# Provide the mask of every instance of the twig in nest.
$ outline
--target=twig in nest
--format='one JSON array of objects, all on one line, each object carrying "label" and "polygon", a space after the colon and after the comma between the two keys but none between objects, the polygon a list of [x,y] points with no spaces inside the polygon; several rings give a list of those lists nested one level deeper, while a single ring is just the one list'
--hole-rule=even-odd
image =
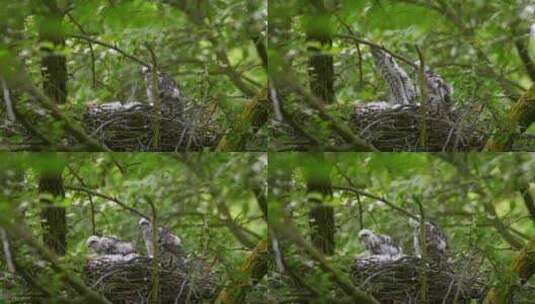
[{"label": "twig in nest", "polygon": [[420,109],[420,113],[422,117],[420,124],[420,145],[425,148],[427,145],[427,117],[428,108],[427,104],[428,99],[427,84],[425,73],[425,66],[424,57],[418,45],[414,45],[416,50],[420,61],[420,65],[418,71],[418,81],[420,90],[421,98]]},{"label": "twig in nest", "polygon": [[160,288],[159,262],[159,234],[157,216],[157,211],[153,201],[148,195],[145,195],[145,199],[151,207],[152,217],[151,221],[152,227],[152,249],[153,253],[152,262],[152,277],[151,300],[152,303],[159,303],[159,292]]},{"label": "twig in nest", "polygon": [[158,66],[155,54],[149,43],[145,43],[145,46],[148,50],[151,56],[152,65],[151,72],[151,76],[152,90],[148,93],[152,96],[149,96],[153,105],[154,109],[153,129],[153,140],[152,142],[153,148],[159,148],[160,144],[160,132],[161,110],[161,102],[160,98],[159,85]]}]

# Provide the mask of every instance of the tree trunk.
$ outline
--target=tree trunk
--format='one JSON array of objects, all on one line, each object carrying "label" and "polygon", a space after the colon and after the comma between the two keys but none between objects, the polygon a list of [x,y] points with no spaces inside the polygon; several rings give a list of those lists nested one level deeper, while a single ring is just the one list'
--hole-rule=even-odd
[{"label": "tree trunk", "polygon": [[54,205],[56,199],[58,198],[62,199],[65,195],[61,170],[54,170],[41,173],[39,180],[39,185],[40,201],[42,209],[41,214],[43,233],[43,242],[58,255],[65,255],[67,246],[66,237],[67,232],[66,215],[66,211],[64,207],[59,207]]},{"label": "tree trunk", "polygon": [[306,25],[306,37],[309,44],[308,49],[310,53],[309,62],[309,78],[310,88],[313,94],[324,102],[329,104],[335,102],[334,82],[335,78],[334,69],[333,56],[324,52],[332,48],[332,40],[330,30],[330,13],[328,13],[324,6],[323,0],[311,1],[311,12],[308,16],[308,22]]},{"label": "tree trunk", "polygon": [[334,207],[322,204],[325,200],[331,197],[332,193],[332,187],[330,179],[330,166],[326,161],[322,153],[313,153],[308,156],[305,162],[305,172],[307,184],[308,200],[311,205],[311,209],[309,212],[309,223],[311,231],[311,240],[313,245],[325,255],[333,255],[335,250],[335,228]]},{"label": "tree trunk", "polygon": [[334,238],[335,234],[335,229],[334,208],[331,206],[326,206],[322,204],[318,204],[313,206],[309,213],[309,220],[311,231],[311,238],[313,245],[326,255],[333,255],[335,250],[335,242]]},{"label": "tree trunk", "polygon": [[59,104],[65,103],[67,98],[67,76],[66,57],[57,51],[65,46],[65,40],[62,23],[63,21],[63,13],[57,5],[56,1],[51,0],[43,1],[46,7],[45,12],[39,25],[39,40],[44,44],[41,48],[42,55],[41,64],[41,70],[43,78],[43,89],[46,95],[52,100]]}]

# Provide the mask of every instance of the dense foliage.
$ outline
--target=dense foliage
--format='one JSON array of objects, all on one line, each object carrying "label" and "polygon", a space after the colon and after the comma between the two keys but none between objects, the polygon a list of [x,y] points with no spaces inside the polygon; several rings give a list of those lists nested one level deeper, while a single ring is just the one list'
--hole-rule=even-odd
[{"label": "dense foliage", "polygon": [[[287,118],[301,123],[300,116],[313,114],[313,122],[308,125],[303,124],[300,135],[312,141],[314,137],[324,139],[334,132],[341,136],[341,132],[332,123],[337,119],[351,127],[351,107],[356,104],[389,100],[389,89],[374,63],[370,51],[370,46],[383,47],[397,57],[397,61],[412,79],[418,85],[419,49],[426,67],[444,78],[454,89],[452,97],[455,107],[465,109],[468,115],[475,114],[469,120],[487,124],[490,130],[500,125],[511,106],[530,86],[535,79],[535,66],[533,62],[533,44],[529,28],[535,17],[528,8],[531,1],[444,1],[440,0],[366,1],[296,1],[274,1],[269,9],[270,38],[270,71],[273,77],[279,79],[281,109]],[[284,88],[289,84],[307,88],[324,102],[324,111],[318,108],[300,94],[288,94],[295,89]],[[320,94],[314,89],[315,77],[319,78],[326,91],[333,90],[334,98]],[[324,62],[315,64],[312,59],[319,54],[324,55]],[[321,70],[316,77],[311,71],[315,68]],[[283,144],[272,149],[285,149]],[[295,78],[284,78],[289,73]]]},{"label": "dense foliage", "polygon": [[[440,304],[451,303],[528,304],[535,298],[535,156],[525,152],[535,150],[535,4],[529,0],[0,0],[0,304],[9,303],[173,303],[196,304],[279,303]],[[442,248],[427,252],[427,226]],[[131,255],[129,246],[112,236],[133,243],[136,253]]]},{"label": "dense foliage", "polygon": [[[39,240],[48,232],[41,228],[41,215],[44,205],[38,198],[37,187],[40,174],[46,170],[63,168],[63,179],[66,195],[64,199],[56,201],[56,205],[66,208],[67,228],[67,254],[59,259],[62,266],[79,274],[90,253],[85,241],[92,235],[115,235],[124,240],[133,241],[138,252],[144,253],[145,249],[138,223],[140,217],[136,211],[151,218],[152,214],[149,199],[155,205],[159,223],[168,228],[182,239],[183,247],[190,259],[203,260],[210,268],[220,289],[242,275],[239,266],[257,242],[266,238],[266,224],[255,194],[260,195],[265,191],[266,158],[260,154],[229,154],[193,155],[182,158],[177,156],[161,154],[71,154],[46,155],[28,154],[13,155],[3,154],[1,158],[2,168],[2,190],[0,217],[2,223],[10,222],[24,228],[30,239]],[[20,238],[12,237],[14,259],[21,269],[31,270],[41,264],[40,272],[34,273],[36,285],[42,287],[60,300],[69,285],[60,279],[64,275],[49,267],[41,253],[31,246],[22,246]],[[5,301],[14,301],[19,297],[28,297],[35,286],[27,282],[24,287],[11,285],[4,258],[1,265],[2,296],[7,297]],[[260,299],[263,293],[259,291],[253,298]],[[24,207],[24,220],[19,214]]]},{"label": "dense foliage", "polygon": [[[349,278],[351,265],[356,257],[364,255],[366,248],[358,239],[359,230],[366,228],[382,234],[390,235],[402,248],[405,255],[414,256],[413,237],[413,228],[408,224],[410,215],[420,215],[419,203],[423,208],[424,216],[438,224],[447,234],[453,261],[472,262],[478,266],[471,271],[480,271],[486,287],[482,297],[492,287],[502,288],[509,295],[518,292],[512,303],[527,303],[530,295],[522,294],[532,287],[518,288],[518,269],[513,267],[513,259],[519,256],[520,249],[534,236],[533,189],[532,185],[535,161],[531,154],[394,154],[337,153],[321,155],[290,153],[270,154],[270,225],[279,241],[282,259],[286,261],[282,271],[274,264],[273,284],[276,300],[293,299],[295,287],[303,292],[299,299],[321,295],[323,301],[333,301],[333,289],[339,294],[343,293],[340,282],[333,278],[335,271],[339,271]],[[318,192],[310,191],[311,170],[324,178],[333,195],[320,195],[320,204],[334,208],[335,232],[335,252],[324,261],[297,239],[309,240],[314,233],[312,211],[317,205]],[[310,275],[300,277],[302,281],[296,280],[292,273],[300,273],[305,271]],[[332,269],[322,268],[323,263],[330,265]],[[362,286],[373,291],[373,286]]]},{"label": "dense foliage", "polygon": [[[182,94],[188,101],[209,109],[210,119],[218,123],[220,136],[228,134],[248,104],[265,89],[266,77],[255,43],[262,43],[267,7],[265,1],[211,1],[209,5],[201,1],[3,1],[0,25],[0,74],[7,82],[15,109],[29,120],[36,115],[40,115],[33,132],[38,134],[42,133],[50,138],[64,137],[69,131],[63,118],[53,114],[51,108],[36,105],[43,101],[31,94],[24,96],[30,83],[38,88],[47,86],[43,72],[43,60],[48,52],[65,58],[67,104],[59,106],[65,117],[79,122],[88,107],[115,101],[148,103],[141,67],[157,64],[159,70],[171,76],[178,84]],[[264,143],[263,134],[256,135],[256,130],[247,130],[247,148],[259,150]],[[6,149],[15,149],[21,142],[20,138],[8,132],[9,140],[2,141]],[[22,64],[27,70],[31,78],[17,79],[17,70]],[[9,110],[2,106],[3,119]],[[56,38],[47,40],[47,34]],[[54,102],[59,101],[49,95]]]}]

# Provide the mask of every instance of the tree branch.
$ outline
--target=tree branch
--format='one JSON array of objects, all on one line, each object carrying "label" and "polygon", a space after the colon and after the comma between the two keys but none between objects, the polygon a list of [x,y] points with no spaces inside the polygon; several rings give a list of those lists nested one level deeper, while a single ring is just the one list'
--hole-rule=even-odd
[{"label": "tree branch", "polygon": [[91,37],[84,35],[70,35],[69,37],[86,41],[103,46],[107,48],[112,49],[123,55],[123,56],[144,66],[149,67],[150,67],[150,64],[143,61],[143,60],[139,59],[123,50],[116,46],[105,42],[100,41]]},{"label": "tree branch", "polygon": [[278,75],[279,77],[275,77],[277,82],[286,82],[287,87],[299,95],[303,96],[306,103],[312,108],[317,111],[319,116],[329,124],[333,130],[351,145],[353,150],[361,152],[370,151],[377,151],[377,149],[363,139],[353,133],[349,127],[341,123],[335,118],[328,114],[323,105],[324,103],[315,96],[306,90],[294,80],[295,78],[287,70],[286,76]]},{"label": "tree branch", "polygon": [[420,113],[422,116],[420,123],[420,134],[419,138],[420,142],[419,144],[426,149],[427,143],[427,120],[428,106],[428,102],[427,81],[425,75],[425,63],[423,54],[417,44],[415,46],[420,61],[420,65],[418,69],[418,81],[420,89],[421,99]]},{"label": "tree branch", "polygon": [[416,70],[420,67],[416,64],[410,59],[395,53],[386,48],[385,47],[375,43],[365,40],[354,35],[351,35],[339,34],[337,35],[333,35],[334,38],[342,39],[347,40],[351,40],[359,44],[361,44],[365,45],[379,49],[384,52],[401,61],[412,67],[412,68]]},{"label": "tree branch", "polygon": [[224,135],[218,143],[215,151],[245,151],[245,145],[251,134],[251,130],[258,129],[268,121],[268,102],[264,91],[252,99],[244,108],[239,118],[231,127],[232,131]]},{"label": "tree branch", "polygon": [[160,144],[160,132],[161,110],[161,102],[159,88],[159,78],[158,74],[159,70],[159,66],[157,62],[156,56],[150,44],[146,43],[145,42],[145,46],[148,50],[150,54],[152,66],[151,71],[151,76],[152,90],[150,90],[150,94],[149,98],[153,105],[153,110],[154,112],[152,120],[153,128],[153,135],[152,144],[153,148],[158,149]]},{"label": "tree branch", "polygon": [[130,207],[118,199],[109,195],[98,192],[92,189],[86,188],[87,187],[73,186],[67,185],[63,187],[67,190],[71,190],[75,191],[84,192],[94,196],[100,197],[109,201],[111,201],[115,203],[124,209],[140,217],[150,220],[150,217],[131,207]]},{"label": "tree branch", "polygon": [[43,106],[46,110],[50,111],[52,116],[62,122],[63,128],[83,144],[87,145],[88,151],[108,151],[109,149],[102,145],[96,140],[86,134],[83,128],[66,116],[58,106],[46,95],[34,86],[29,76],[24,68],[15,61],[11,61],[11,70],[0,70],[0,74],[9,72],[11,77],[4,77],[10,87],[20,88],[21,90],[26,92]]},{"label": "tree branch", "polygon": [[501,221],[491,200],[492,196],[488,195],[486,190],[473,175],[470,171],[465,162],[458,158],[458,156],[454,154],[438,154],[439,158],[456,168],[458,173],[468,179],[475,180],[474,184],[474,190],[481,198],[484,208],[497,231],[507,243],[517,250],[523,247],[523,242],[510,233],[507,226]]},{"label": "tree branch", "polygon": [[282,236],[291,241],[310,256],[314,260],[317,262],[319,267],[325,272],[331,274],[332,279],[347,295],[352,297],[355,303],[366,304],[379,304],[379,302],[372,296],[354,286],[353,282],[349,279],[340,271],[330,266],[324,255],[311,245],[306,242],[293,222],[285,211],[281,209],[282,216],[271,221],[272,226],[277,235]]},{"label": "tree branch", "polygon": [[35,240],[25,227],[18,223],[13,223],[4,217],[5,215],[0,214],[0,225],[8,230],[10,234],[22,240],[31,247],[35,249],[50,265],[55,272],[62,275],[60,277],[75,290],[86,298],[90,303],[107,304],[111,304],[111,302],[84,284],[82,280],[77,277],[69,271],[61,266],[55,254],[52,252],[44,245]]},{"label": "tree branch", "polygon": [[524,203],[530,214],[531,219],[535,222],[535,202],[534,198],[530,192],[529,187],[529,183],[528,185],[522,186],[519,190],[521,194],[524,201]]},{"label": "tree branch", "polygon": [[213,198],[216,207],[222,217],[221,220],[241,244],[250,249],[256,248],[256,240],[251,239],[246,233],[246,231],[236,222],[222,197],[220,190],[213,186],[213,183],[210,179],[209,175],[205,173],[203,169],[187,157],[181,157],[174,155],[175,158],[177,158],[185,164],[199,181],[206,182],[206,185],[210,194]]},{"label": "tree branch", "polygon": [[506,119],[498,128],[495,133],[487,142],[485,146],[485,151],[510,151],[516,139],[529,128],[529,127],[535,120],[535,82],[531,86],[510,109]]},{"label": "tree branch", "polygon": [[531,58],[529,52],[528,44],[526,40],[520,39],[516,39],[514,43],[517,50],[519,56],[530,79],[535,82],[535,64],[533,60]]},{"label": "tree branch", "polygon": [[151,299],[151,303],[160,303],[159,298],[160,291],[159,282],[159,234],[158,223],[157,210],[151,198],[147,195],[145,195],[145,199],[151,207],[151,211],[152,237],[152,245],[151,243],[153,253],[152,260],[152,276]]},{"label": "tree branch", "polygon": [[[257,91],[252,88],[242,80],[242,76],[232,67],[226,51],[223,46],[219,43],[220,39],[219,39],[209,31],[207,34],[207,38],[214,47],[216,56],[223,65],[221,69],[240,91],[250,98],[257,95]],[[187,4],[181,1],[174,1],[168,0],[163,2],[165,2],[175,7],[183,12],[191,22],[191,24],[199,28],[206,26],[204,19],[199,17],[200,12],[196,10],[192,10],[188,9]]]},{"label": "tree branch", "polygon": [[247,292],[250,288],[264,277],[268,271],[268,260],[269,256],[267,242],[266,240],[261,240],[255,247],[254,249],[237,271],[239,274],[234,281],[220,292],[215,303],[226,304],[233,304],[244,303]]},{"label": "tree branch", "polygon": [[335,190],[339,190],[351,192],[366,197],[379,201],[383,203],[389,207],[395,210],[408,217],[418,220],[417,216],[397,206],[393,203],[389,201],[384,198],[380,197],[359,189],[353,187],[345,186],[333,186],[331,187]]}]

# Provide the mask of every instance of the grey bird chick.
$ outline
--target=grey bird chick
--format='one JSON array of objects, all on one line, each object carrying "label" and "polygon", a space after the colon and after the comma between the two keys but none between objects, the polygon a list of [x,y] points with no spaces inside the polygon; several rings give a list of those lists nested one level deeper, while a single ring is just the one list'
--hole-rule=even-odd
[{"label": "grey bird chick", "polygon": [[93,253],[100,254],[105,254],[105,251],[101,248],[100,243],[100,237],[93,235],[91,236],[90,236],[86,242],[86,245],[91,249]]},{"label": "grey bird chick", "polygon": [[149,67],[143,67],[142,72],[144,76],[147,97],[150,103],[154,104],[156,96],[159,98],[161,106],[161,111],[163,116],[169,118],[182,118],[184,107],[184,101],[182,97],[178,86],[174,79],[165,73],[157,71],[157,85],[158,83],[157,94],[153,84],[153,70]]},{"label": "grey bird chick", "polygon": [[[160,227],[158,230],[158,239],[159,257],[162,264],[166,266],[177,265],[184,261],[184,252],[182,248],[182,243],[180,238],[172,233],[166,228]],[[151,258],[154,254],[152,244],[153,240],[152,231],[153,228],[151,222],[144,218],[139,221],[139,224],[147,250],[147,253]]]},{"label": "grey bird chick", "polygon": [[[424,230],[425,236],[425,244],[426,254],[429,259],[439,262],[443,261],[447,261],[449,248],[447,236],[441,229],[438,225],[429,221],[426,221]],[[416,220],[412,218],[409,221],[410,226],[414,227],[414,237],[413,239],[415,252],[417,256],[421,257],[422,253],[422,247],[420,241],[420,220]]]},{"label": "grey bird chick", "polygon": [[435,112],[443,112],[448,110],[452,106],[451,96],[453,93],[453,87],[449,84],[440,76],[427,69],[425,72],[425,76],[427,88],[428,104],[431,110]]},{"label": "grey bird chick", "polygon": [[154,254],[152,243],[153,238],[152,233],[152,225],[147,219],[143,218],[138,222],[138,224],[140,228],[147,252],[148,257],[152,257]]},{"label": "grey bird chick", "polygon": [[391,55],[376,47],[372,47],[371,51],[374,62],[381,75],[388,85],[392,96],[392,103],[405,105],[408,104],[416,104],[417,92],[411,80],[405,70],[398,65],[396,61]]},{"label": "grey bird chick", "polygon": [[381,234],[376,234],[372,231],[368,229],[362,229],[359,233],[359,240],[366,245],[366,246],[371,256],[381,256],[385,258],[385,260],[394,260],[399,259],[403,255],[402,250],[398,245],[393,242],[390,236]]},{"label": "grey bird chick", "polygon": [[95,253],[101,255],[128,255],[136,252],[132,243],[123,241],[114,236],[104,236],[100,237],[93,235],[86,242],[89,248]]},{"label": "grey bird chick", "polygon": [[183,254],[182,245],[181,239],[177,236],[171,233],[168,229],[164,228],[159,228],[159,242],[162,247],[166,250],[175,254]]}]

